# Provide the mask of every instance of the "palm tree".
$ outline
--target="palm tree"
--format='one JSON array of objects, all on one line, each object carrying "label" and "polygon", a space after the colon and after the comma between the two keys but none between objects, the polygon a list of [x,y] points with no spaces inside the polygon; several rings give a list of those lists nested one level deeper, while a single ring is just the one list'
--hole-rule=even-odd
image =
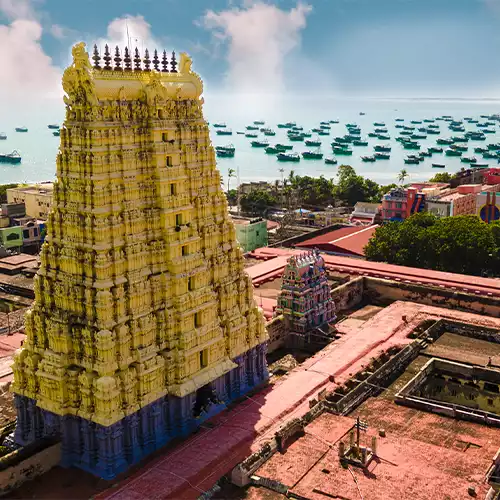
[{"label": "palm tree", "polygon": [[228,171],[228,177],[227,190],[229,194],[230,188],[230,179],[235,176],[235,170],[231,168],[229,168]]},{"label": "palm tree", "polygon": [[406,169],[402,169],[398,175],[398,180],[401,185],[403,185],[406,178],[410,176],[409,175]]}]

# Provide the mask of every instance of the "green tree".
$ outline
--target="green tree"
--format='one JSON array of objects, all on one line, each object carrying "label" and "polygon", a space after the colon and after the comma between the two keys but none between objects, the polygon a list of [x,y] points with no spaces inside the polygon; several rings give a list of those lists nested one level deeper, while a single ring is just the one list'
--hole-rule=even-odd
[{"label": "green tree", "polygon": [[227,191],[229,192],[230,190],[230,179],[235,176],[235,170],[231,168],[229,168],[228,171]]},{"label": "green tree", "polygon": [[2,184],[4,185],[0,185],[0,203],[6,203],[7,201],[7,195],[6,193],[7,189],[18,187],[18,184]]},{"label": "green tree", "polygon": [[379,201],[380,186],[375,182],[369,179],[366,179],[359,175],[357,175],[353,167],[348,165],[341,165],[338,169],[338,182],[334,189],[335,196],[348,206],[353,206],[360,201]]},{"label": "green tree", "polygon": [[403,185],[406,178],[410,176],[409,175],[406,169],[402,169],[398,175],[398,182],[402,185]]},{"label": "green tree", "polygon": [[429,182],[441,182],[448,183],[452,180],[453,176],[450,173],[446,172],[438,172],[440,173],[436,173],[433,177],[429,179]]},{"label": "green tree", "polygon": [[265,215],[265,213],[268,209],[277,205],[279,201],[273,196],[269,192],[260,190],[255,190],[250,193],[242,195],[240,198],[240,204],[243,211],[248,212],[255,214],[261,215]]},{"label": "green tree", "polygon": [[500,223],[487,224],[477,217],[471,215],[439,218],[427,213],[420,213],[412,216],[401,223],[393,222],[379,227],[365,249],[365,255],[368,260],[379,261],[408,266],[466,274],[479,275],[487,274],[496,275],[500,269]]}]

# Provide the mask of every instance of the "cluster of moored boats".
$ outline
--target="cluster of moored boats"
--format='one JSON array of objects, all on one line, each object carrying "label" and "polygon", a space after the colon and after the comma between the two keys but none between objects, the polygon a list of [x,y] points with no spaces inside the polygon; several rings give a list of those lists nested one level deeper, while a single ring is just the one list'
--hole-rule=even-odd
[{"label": "cluster of moored boats", "polygon": [[[489,165],[478,162],[477,156],[462,156],[468,149],[466,144],[470,141],[486,141],[488,135],[496,132],[495,126],[500,120],[500,115],[482,115],[480,120],[468,116],[461,120],[457,120],[447,114],[436,118],[427,118],[420,120],[412,120],[405,124],[404,118],[396,118],[394,128],[400,133],[395,139],[404,150],[416,151],[405,156],[404,160],[405,164],[416,165],[435,154],[443,154],[449,157],[461,157],[461,161],[477,168],[485,168]],[[318,127],[306,132],[303,127],[294,122],[278,123],[277,128],[286,130],[288,142],[300,142],[313,149],[307,150],[300,153],[293,152],[293,144],[270,144],[267,138],[259,139],[259,131],[266,136],[277,135],[274,130],[265,126],[265,121],[259,120],[246,127],[245,131],[237,132],[251,139],[251,147],[264,149],[267,154],[275,155],[278,161],[298,162],[302,159],[324,160],[328,164],[337,164],[336,156],[352,156],[355,147],[367,147],[370,139],[376,138],[380,141],[391,141],[391,136],[384,122],[374,122],[372,131],[367,134],[367,139],[361,136],[361,127],[354,123],[346,123],[346,133],[342,136],[334,137],[331,145],[334,156],[325,158],[320,149],[322,145],[322,136],[330,136],[332,124],[338,124],[339,120],[321,121]],[[374,144],[372,154],[360,156],[363,162],[372,162],[391,159],[392,145],[387,142]],[[484,159],[496,159],[500,164],[500,143],[474,148],[474,153],[481,154]],[[235,146],[217,146],[216,151],[218,157],[233,157],[235,153]],[[232,135],[232,131],[226,127],[225,123],[214,124],[217,135]],[[436,144],[422,149],[421,140],[428,140],[431,136],[436,136]],[[441,137],[443,124],[438,122],[444,122],[453,134],[451,137]],[[432,163],[433,168],[446,168],[444,163]],[[473,130],[466,130],[466,125],[474,126]]]},{"label": "cluster of moored boats", "polygon": [[[19,164],[22,160],[22,156],[16,149],[10,153],[4,154],[0,154],[0,163],[9,164]],[[52,130],[52,134],[57,137],[61,136],[60,135],[60,126],[57,124],[48,124],[48,129]],[[21,126],[19,127],[15,127],[15,132],[22,133],[28,133],[28,128],[25,126]],[[7,140],[7,134],[3,132],[0,135],[0,140]]]}]

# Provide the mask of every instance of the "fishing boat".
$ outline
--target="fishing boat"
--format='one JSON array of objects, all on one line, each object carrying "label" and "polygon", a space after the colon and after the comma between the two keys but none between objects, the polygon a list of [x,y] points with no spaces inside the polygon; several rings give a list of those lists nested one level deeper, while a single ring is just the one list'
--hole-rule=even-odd
[{"label": "fishing boat", "polygon": [[451,138],[453,141],[454,142],[468,142],[469,138],[466,136],[454,136]]},{"label": "fishing boat", "polygon": [[450,145],[454,143],[453,139],[442,138],[438,138],[436,142],[439,145]]},{"label": "fishing boat", "polygon": [[358,128],[358,125],[354,123],[347,123],[346,126],[346,128]]},{"label": "fishing boat", "polygon": [[6,134],[2,132],[1,134],[0,132],[0,140],[5,140],[7,139],[7,135]]},{"label": "fishing boat", "polygon": [[240,135],[245,135],[245,132],[243,131],[237,131],[237,134]]},{"label": "fishing boat", "polygon": [[374,131],[375,133],[380,134],[386,134],[388,132],[387,128],[375,128]]},{"label": "fishing boat", "polygon": [[407,142],[403,144],[404,149],[411,150],[418,150],[422,147],[421,146],[419,143],[415,142]]},{"label": "fishing boat", "polygon": [[323,136],[328,136],[330,134],[330,130],[323,129],[318,132],[317,131],[318,135]]},{"label": "fishing boat", "polygon": [[284,144],[279,143],[274,146],[275,147],[281,151],[289,151],[293,149],[293,145],[285,144]]},{"label": "fishing boat", "polygon": [[425,157],[431,157],[432,155],[432,150],[431,152],[428,148],[427,150],[424,150],[419,153],[420,157],[424,158]]},{"label": "fishing boat", "polygon": [[428,128],[437,129],[439,129],[439,125],[435,124],[430,124],[432,125],[428,125]]},{"label": "fishing boat", "polygon": [[468,151],[468,146],[464,146],[459,144],[453,144],[449,146],[450,148],[455,150],[464,152]]},{"label": "fishing boat", "polygon": [[338,163],[335,157],[329,157],[325,158],[325,164],[336,165]]},{"label": "fishing boat", "polygon": [[322,145],[321,140],[315,139],[309,139],[305,141],[305,145],[313,147],[318,147]]},{"label": "fishing boat", "polygon": [[257,138],[258,136],[258,134],[253,132],[247,132],[246,134],[245,132],[245,137],[250,138]]},{"label": "fishing boat", "polygon": [[424,119],[423,122],[426,123],[433,123],[434,121],[434,119]]},{"label": "fishing boat", "polygon": [[53,130],[52,134],[57,137],[61,136],[60,135],[60,130]]},{"label": "fishing boat", "polygon": [[408,157],[404,159],[404,163],[407,164],[419,164],[421,160],[419,158],[413,157]]},{"label": "fishing boat", "polygon": [[377,135],[377,137],[379,140],[389,140],[392,138],[388,135],[382,134]]},{"label": "fishing boat", "polygon": [[440,130],[438,129],[426,129],[426,133],[430,135],[438,135],[440,134]]},{"label": "fishing boat", "polygon": [[411,137],[411,139],[426,139],[427,137],[427,135],[419,134],[413,134],[409,137]]},{"label": "fishing boat", "polygon": [[499,153],[496,151],[487,151],[482,154],[482,155],[484,159],[498,159],[499,157]]},{"label": "fishing boat", "polygon": [[300,162],[300,156],[296,153],[287,153],[281,152],[276,155],[277,160],[279,161],[286,162]]},{"label": "fishing boat", "polygon": [[303,142],[304,140],[304,136],[301,134],[290,134],[288,137],[290,141],[295,142]]},{"label": "fishing boat", "polygon": [[390,154],[385,152],[375,152],[374,155],[375,158],[378,159],[387,160],[385,159],[390,159]]},{"label": "fishing boat", "polygon": [[423,122],[420,120],[411,120],[410,123],[415,124],[420,124]]},{"label": "fishing boat", "polygon": [[368,137],[374,138],[378,137],[378,134],[374,132],[370,132],[369,134],[368,132]]},{"label": "fishing boat", "polygon": [[449,148],[445,150],[446,157],[447,156],[462,156],[462,151],[457,150],[455,149]]},{"label": "fishing boat", "polygon": [[264,129],[263,132],[265,136],[275,136],[276,134],[276,132],[274,130],[270,129]]},{"label": "fishing boat", "polygon": [[391,150],[391,146],[389,145],[384,145],[378,144],[374,146],[374,151],[381,152],[390,152]]},{"label": "fishing boat", "polygon": [[402,129],[403,129],[404,126],[401,124],[397,124],[396,123],[395,128]]},{"label": "fishing boat", "polygon": [[259,127],[257,126],[251,125],[247,125],[245,128],[246,130],[251,131],[259,130]]},{"label": "fishing boat", "polygon": [[327,125],[325,126],[329,126],[330,122],[331,121],[321,121],[320,124],[320,126]]},{"label": "fishing boat", "polygon": [[488,144],[487,149],[490,150],[499,150],[500,148],[500,143],[491,143],[493,144]]},{"label": "fishing boat", "polygon": [[363,112],[359,112],[360,117],[361,116],[363,116],[367,113]]},{"label": "fishing boat", "polygon": [[347,147],[342,147],[334,146],[333,148],[333,152],[338,155],[343,155],[348,156],[352,155],[353,152],[352,149],[351,149]]},{"label": "fishing boat", "polygon": [[15,130],[17,132],[25,133],[28,132],[28,128],[23,126],[24,127],[16,127]]},{"label": "fishing boat", "polygon": [[219,135],[224,136],[228,135],[232,135],[232,133],[233,133],[231,129],[220,129],[216,131],[216,134]]},{"label": "fishing boat", "polygon": [[305,159],[312,159],[319,160],[323,158],[323,153],[322,153],[318,151],[306,151],[302,153],[302,157]]},{"label": "fishing boat", "polygon": [[230,158],[234,157],[235,152],[230,150],[216,150],[216,155],[217,157],[226,158]]},{"label": "fishing boat", "polygon": [[375,162],[376,160],[375,156],[373,155],[369,155],[371,156],[361,156],[361,160],[364,162]]},{"label": "fishing boat", "polygon": [[59,130],[60,126],[57,124],[49,124],[48,127],[48,129]]},{"label": "fishing boat", "polygon": [[415,127],[413,126],[404,126],[404,128],[403,126],[404,130],[409,130],[414,131],[415,129]]},{"label": "fishing boat", "polygon": [[310,130],[313,131],[311,132],[318,133],[322,131],[322,129],[320,128],[314,128]]},{"label": "fishing boat", "polygon": [[374,122],[373,125],[375,127],[385,127],[385,123],[383,122]]},{"label": "fishing boat", "polygon": [[402,118],[396,118],[395,121],[398,122],[402,122],[405,120]]},{"label": "fishing boat", "polygon": [[290,129],[296,125],[295,122],[287,122],[285,123],[278,123],[277,127],[280,128]]},{"label": "fishing boat", "polygon": [[292,130],[295,131],[302,131],[303,129],[303,127],[301,126],[296,126],[296,125],[292,127]]},{"label": "fishing boat", "polygon": [[251,141],[251,146],[257,148],[265,148],[269,146],[269,142],[266,140],[259,140],[255,141]]},{"label": "fishing boat", "polygon": [[356,139],[352,141],[353,146],[368,146],[368,141],[358,140],[360,139]]},{"label": "fishing boat", "polygon": [[18,151],[14,150],[14,151],[8,154],[0,154],[0,163],[17,164],[21,163],[22,159],[22,158]]},{"label": "fishing boat", "polygon": [[255,125],[264,125],[265,123],[265,121],[261,120],[257,120],[252,123]]},{"label": "fishing boat", "polygon": [[413,131],[409,130],[402,130],[401,132],[400,130],[400,135],[409,136],[411,136],[413,133]]},{"label": "fishing boat", "polygon": [[337,119],[332,120],[328,121],[331,123],[329,124],[338,124],[339,122],[339,120]]},{"label": "fishing boat", "polygon": [[235,146],[232,144],[228,144],[224,146],[217,146],[215,147],[216,151],[218,150],[231,151],[235,152]]},{"label": "fishing boat", "polygon": [[443,148],[436,146],[430,146],[427,150],[433,153],[441,153],[443,152]]},{"label": "fishing boat", "polygon": [[312,132],[302,132],[302,135],[306,138],[312,137]]},{"label": "fishing boat", "polygon": [[478,163],[474,163],[476,164],[471,164],[470,167],[476,169],[483,169],[488,168],[488,164]]},{"label": "fishing boat", "polygon": [[445,168],[445,164],[432,163],[432,168]]},{"label": "fishing boat", "polygon": [[474,150],[475,153],[484,153],[488,151],[490,149],[488,144],[488,148],[480,147],[475,147]]},{"label": "fishing boat", "polygon": [[486,129],[486,128],[481,131],[485,134],[494,134],[495,132],[495,130],[493,129]]},{"label": "fishing boat", "polygon": [[462,156],[461,158],[461,162],[466,163],[475,163],[477,162],[477,158],[475,157],[468,157]]},{"label": "fishing boat", "polygon": [[224,123],[214,123],[213,126],[215,128],[226,128],[226,124]]},{"label": "fishing boat", "polygon": [[265,153],[268,154],[276,154],[282,152],[284,152],[283,151],[279,149],[275,146],[269,146],[265,148]]}]

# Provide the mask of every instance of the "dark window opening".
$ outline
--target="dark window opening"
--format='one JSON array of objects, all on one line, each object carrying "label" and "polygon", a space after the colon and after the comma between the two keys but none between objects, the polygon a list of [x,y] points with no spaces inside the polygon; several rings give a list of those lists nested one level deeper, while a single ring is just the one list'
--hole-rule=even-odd
[{"label": "dark window opening", "polygon": [[166,166],[168,167],[172,167],[173,165],[172,161],[172,157],[171,156],[167,156],[166,159]]},{"label": "dark window opening", "polygon": [[196,391],[196,400],[193,409],[193,416],[196,418],[203,412],[207,411],[211,404],[216,404],[218,400],[216,393],[211,384],[207,384]]},{"label": "dark window opening", "polygon": [[194,290],[194,286],[193,279],[194,278],[190,277],[188,279],[188,290],[190,291]]},{"label": "dark window opening", "polygon": [[23,236],[26,240],[27,239],[31,236],[29,235],[29,231],[28,229],[24,229],[23,232]]},{"label": "dark window opening", "polygon": [[493,399],[489,398],[488,397],[487,403],[488,401],[488,405],[492,406],[493,404]]},{"label": "dark window opening", "polygon": [[208,353],[207,349],[203,349],[205,350],[200,351],[200,368],[205,368],[207,365],[208,367]]},{"label": "dark window opening", "polygon": [[178,226],[182,225],[182,214],[176,214],[176,226]]},{"label": "dark window opening", "polygon": [[187,245],[184,245],[181,247],[182,251],[182,256],[184,256],[188,255],[188,249]]},{"label": "dark window opening", "polygon": [[491,392],[498,393],[499,393],[499,389],[498,385],[486,382],[484,384],[484,390]]},{"label": "dark window opening", "polygon": [[165,131],[163,134],[162,132],[162,140],[163,142],[167,142],[168,140],[168,135]]},{"label": "dark window opening", "polygon": [[176,185],[173,183],[171,183],[170,186],[170,193],[171,195],[175,195],[176,193]]},{"label": "dark window opening", "polygon": [[194,319],[195,327],[200,327],[201,325],[201,314],[200,312],[196,312],[194,315]]}]

